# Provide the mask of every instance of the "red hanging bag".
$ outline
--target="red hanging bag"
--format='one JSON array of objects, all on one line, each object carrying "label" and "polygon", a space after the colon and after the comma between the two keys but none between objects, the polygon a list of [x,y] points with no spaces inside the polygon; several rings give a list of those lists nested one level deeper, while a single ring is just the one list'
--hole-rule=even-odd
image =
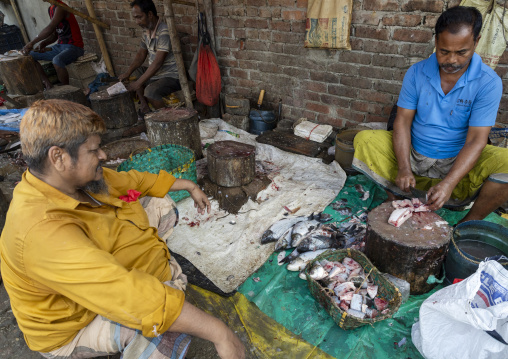
[{"label": "red hanging bag", "polygon": [[218,102],[221,90],[221,79],[220,70],[215,56],[210,46],[210,36],[206,29],[206,25],[204,20],[203,13],[200,13],[199,30],[202,40],[199,50],[196,80],[196,98],[201,103],[208,106],[214,106]]}]

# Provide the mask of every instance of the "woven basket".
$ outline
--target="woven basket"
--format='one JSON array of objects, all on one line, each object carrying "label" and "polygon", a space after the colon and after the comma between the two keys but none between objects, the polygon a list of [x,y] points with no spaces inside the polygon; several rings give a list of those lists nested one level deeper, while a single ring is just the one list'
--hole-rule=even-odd
[{"label": "woven basket", "polygon": [[[362,252],[351,249],[341,249],[343,250],[328,251],[319,256],[315,259],[306,267],[305,272],[309,288],[312,294],[331,316],[337,325],[344,330],[353,329],[368,324],[372,324],[391,317],[399,308],[401,304],[401,294],[398,289],[381,274],[378,270]],[[366,274],[372,269],[372,271],[369,276],[378,286],[378,296],[388,301],[388,305],[389,313],[382,315],[381,313],[376,317],[372,319],[361,319],[348,314],[333,303],[330,296],[323,288],[320,284],[309,276],[309,272],[316,261],[320,261],[324,259],[341,262],[346,257],[351,258],[358,262],[363,268]]]},{"label": "woven basket", "polygon": [[[173,144],[165,144],[147,150],[141,153],[132,156],[118,166],[117,171],[128,171],[133,169],[142,172],[146,172],[158,174],[160,170],[165,170],[170,174],[177,178],[192,180],[193,182],[197,183],[195,156],[193,151],[186,147]],[[186,190],[167,193],[176,203],[190,195]]]}]

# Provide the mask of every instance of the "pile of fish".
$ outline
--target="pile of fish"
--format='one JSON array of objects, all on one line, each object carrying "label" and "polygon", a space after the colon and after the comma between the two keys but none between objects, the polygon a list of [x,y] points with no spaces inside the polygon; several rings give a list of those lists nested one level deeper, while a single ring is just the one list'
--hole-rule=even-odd
[{"label": "pile of fish", "polygon": [[360,264],[351,258],[345,257],[342,262],[334,261],[329,261],[324,259],[315,263],[309,271],[309,276],[320,284],[329,296],[332,302],[339,308],[351,315],[361,319],[375,318],[380,312],[382,315],[389,314],[388,301],[378,296],[378,286],[368,276]]},{"label": "pile of fish", "polygon": [[261,243],[266,244],[271,242],[275,242],[275,250],[292,249],[294,250],[286,257],[285,252],[281,252],[278,259],[279,264],[290,263],[289,270],[302,270],[308,262],[323,252],[328,249],[332,249],[352,247],[353,243],[363,240],[366,231],[365,226],[358,219],[342,224],[338,227],[332,224],[325,224],[325,222],[330,221],[331,215],[320,213],[308,216],[290,217],[285,218],[273,224],[262,236]]},{"label": "pile of fish", "polygon": [[417,197],[412,199],[408,199],[392,201],[392,205],[394,209],[389,218],[388,223],[396,227],[400,227],[405,221],[412,217],[414,213],[425,212],[429,212],[430,210],[426,204],[422,203]]}]

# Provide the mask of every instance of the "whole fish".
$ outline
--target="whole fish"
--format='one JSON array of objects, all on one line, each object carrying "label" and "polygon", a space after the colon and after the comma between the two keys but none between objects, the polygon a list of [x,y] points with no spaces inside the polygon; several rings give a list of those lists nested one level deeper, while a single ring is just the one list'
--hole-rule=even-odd
[{"label": "whole fish", "polygon": [[301,221],[295,224],[292,229],[290,247],[297,247],[300,243],[303,238],[310,232],[321,225],[320,221],[314,220],[309,220],[305,221]]},{"label": "whole fish", "polygon": [[292,228],[291,227],[286,230],[286,231],[277,241],[275,245],[275,251],[276,251],[290,247],[291,239]]},{"label": "whole fish", "polygon": [[328,276],[328,274],[320,264],[315,264],[312,268],[309,273],[310,278],[314,279],[315,280],[320,280]]},{"label": "whole fish", "polygon": [[334,248],[343,248],[345,244],[345,239],[343,235],[339,233],[334,233],[330,236],[318,234],[312,234],[306,237],[302,240],[297,248],[298,252],[302,253],[304,252],[313,251],[321,249]]},{"label": "whole fish", "polygon": [[261,240],[261,244],[267,244],[265,243],[275,242],[289,229],[295,224],[303,220],[305,220],[309,217],[302,216],[297,217],[285,218],[280,220],[275,223],[267,230],[263,234]]},{"label": "whole fish", "polygon": [[[314,259],[318,256],[330,249],[325,249],[301,253],[296,249],[280,262],[284,262],[289,263],[288,266],[294,262],[292,261],[301,261],[305,263],[304,268],[306,264]],[[292,270],[290,269],[288,268],[288,270]]]}]

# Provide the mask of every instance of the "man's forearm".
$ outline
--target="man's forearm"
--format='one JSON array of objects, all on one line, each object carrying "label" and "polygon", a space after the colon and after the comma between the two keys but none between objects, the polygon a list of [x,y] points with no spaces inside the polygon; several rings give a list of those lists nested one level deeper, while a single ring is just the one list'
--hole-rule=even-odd
[{"label": "man's forearm", "polygon": [[30,40],[29,44],[34,45],[42,41],[44,41],[51,40],[53,37],[56,40],[57,37],[54,29],[47,27],[46,26],[31,42]]},{"label": "man's forearm", "polygon": [[466,143],[459,153],[450,171],[442,181],[450,184],[454,187],[463,179],[466,174],[470,172],[476,163],[480,156],[485,146],[483,143]]},{"label": "man's forearm", "polygon": [[399,171],[411,171],[410,157],[411,141],[411,123],[409,126],[405,123],[397,123],[399,124],[394,124],[393,141],[394,150],[397,161]]},{"label": "man's forearm", "polygon": [[138,81],[143,84],[147,81],[153,76],[154,76],[157,71],[159,70],[162,65],[163,62],[158,62],[154,61],[147,69],[143,74],[137,81]]}]

